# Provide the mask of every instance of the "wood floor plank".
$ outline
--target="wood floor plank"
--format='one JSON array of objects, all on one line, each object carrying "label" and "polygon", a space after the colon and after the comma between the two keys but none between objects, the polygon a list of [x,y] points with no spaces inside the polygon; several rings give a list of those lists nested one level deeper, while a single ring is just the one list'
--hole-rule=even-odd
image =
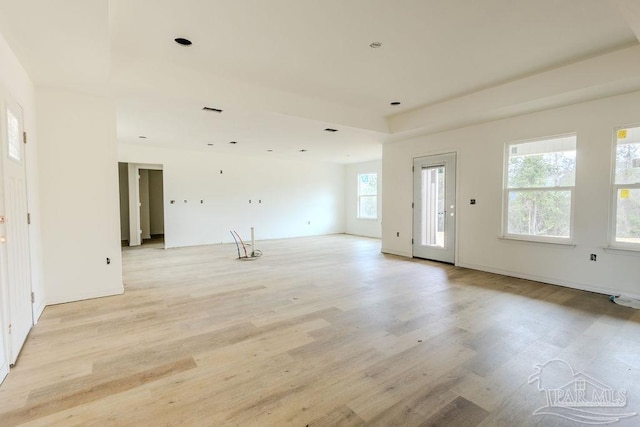
[{"label": "wood floor plank", "polygon": [[459,396],[449,403],[436,414],[424,422],[420,424],[421,427],[454,426],[477,426],[490,414],[472,402]]},{"label": "wood floor plank", "polygon": [[[532,415],[545,403],[545,392],[527,381],[538,365],[558,358],[616,390],[627,389],[627,412],[640,412],[640,311],[612,304],[602,295],[426,261],[380,254],[380,240],[340,235],[258,242],[264,256],[252,262],[237,261],[234,245],[217,245],[165,250],[157,245],[123,249],[125,295],[116,296],[47,307],[28,338],[17,364],[0,388],[0,426],[127,426],[156,425],[211,426],[466,425],[567,425],[562,417]],[[637,418],[619,421],[618,426],[637,425]]]},{"label": "wood floor plank", "polygon": [[15,425],[72,407],[96,400],[114,393],[124,391],[175,373],[196,367],[195,361],[189,357],[170,364],[139,372],[134,375],[128,375],[100,383],[91,380],[79,382],[72,381],[73,385],[68,383],[56,384],[46,390],[36,390],[29,398],[24,408],[16,409],[11,411],[0,413],[0,425]]}]

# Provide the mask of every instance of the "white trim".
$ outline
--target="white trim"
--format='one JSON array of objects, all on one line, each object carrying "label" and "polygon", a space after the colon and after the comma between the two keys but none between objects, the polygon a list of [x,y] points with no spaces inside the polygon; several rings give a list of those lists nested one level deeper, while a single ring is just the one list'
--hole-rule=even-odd
[{"label": "white trim", "polygon": [[139,232],[140,228],[139,189],[139,169],[136,164],[130,163],[128,165],[128,176],[129,198],[129,246],[139,246],[142,242],[141,237]]},{"label": "white trim", "polygon": [[4,363],[1,367],[0,365],[0,385],[1,385],[8,374],[9,372],[9,367],[8,363]]},{"label": "white trim", "polygon": [[118,287],[111,289],[103,289],[93,290],[90,292],[85,292],[69,294],[66,295],[62,294],[53,295],[49,295],[47,299],[46,305],[52,305],[71,302],[104,297],[111,296],[120,295],[124,293],[124,286],[122,285]]},{"label": "white trim", "polygon": [[44,298],[40,298],[38,302],[38,306],[34,307],[34,326],[38,321],[44,310],[46,306]]},{"label": "white trim", "polygon": [[411,252],[401,251],[394,250],[386,248],[382,247],[384,248],[381,248],[381,253],[386,254],[399,256],[408,258],[412,258],[412,254]]},{"label": "white trim", "polygon": [[503,236],[498,236],[498,239],[511,242],[529,244],[554,245],[564,246],[569,247],[576,247],[577,245],[574,241],[568,238],[562,238],[544,237],[538,236],[516,235],[507,235]]},{"label": "white trim", "polygon": [[[497,274],[505,276],[539,282],[543,284],[565,287],[585,291],[599,293],[605,295],[619,295],[622,291],[613,289],[609,289],[601,287],[587,285],[582,283],[560,280],[545,276],[541,276],[523,273],[514,272],[512,271],[466,263],[462,263],[458,265],[460,267]],[[633,297],[633,295],[623,291],[625,295]]]},{"label": "white trim", "polygon": [[137,163],[131,163],[138,167],[139,169],[156,170],[163,170],[163,165],[161,164],[155,164]]},{"label": "white trim", "polygon": [[606,246],[602,249],[606,252],[615,254],[640,257],[640,245],[635,245],[638,247],[610,246]]}]

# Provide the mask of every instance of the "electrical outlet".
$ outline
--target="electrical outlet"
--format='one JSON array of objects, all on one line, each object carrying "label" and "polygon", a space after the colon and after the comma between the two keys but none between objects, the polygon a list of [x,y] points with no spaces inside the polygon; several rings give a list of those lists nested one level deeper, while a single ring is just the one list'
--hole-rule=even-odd
[{"label": "electrical outlet", "polygon": [[398,231],[396,234],[396,237],[400,237],[398,236],[400,235]]},{"label": "electrical outlet", "polygon": [[107,257],[106,259],[106,263],[108,266],[111,262],[110,258]]},{"label": "electrical outlet", "polygon": [[597,255],[595,254],[590,254],[590,260],[595,262],[597,259]]}]

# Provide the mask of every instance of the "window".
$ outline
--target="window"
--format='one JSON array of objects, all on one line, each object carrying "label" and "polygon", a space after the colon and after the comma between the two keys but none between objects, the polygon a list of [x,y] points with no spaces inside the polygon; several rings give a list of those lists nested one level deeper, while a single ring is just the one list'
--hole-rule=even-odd
[{"label": "window", "polygon": [[507,144],[506,148],[505,183],[504,197],[505,215],[504,233],[506,237],[526,238],[531,240],[552,241],[567,240],[571,238],[571,225],[576,159],[576,135],[572,134],[532,141]]},{"label": "window", "polygon": [[629,128],[619,129],[616,133],[616,151],[615,162],[614,191],[615,200],[613,204],[615,222],[614,243],[620,246],[640,247],[640,126]]},{"label": "window", "polygon": [[9,157],[15,160],[20,161],[22,160],[22,139],[20,133],[20,123],[17,117],[13,113],[12,111],[7,108],[7,129],[8,153]]},{"label": "window", "polygon": [[364,219],[377,219],[377,173],[367,173],[365,174],[358,174],[358,204],[357,217]]}]

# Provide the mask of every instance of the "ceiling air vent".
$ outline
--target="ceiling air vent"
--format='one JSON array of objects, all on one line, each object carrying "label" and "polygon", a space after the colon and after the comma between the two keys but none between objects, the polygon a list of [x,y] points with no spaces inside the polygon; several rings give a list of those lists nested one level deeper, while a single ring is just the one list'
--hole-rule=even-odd
[{"label": "ceiling air vent", "polygon": [[222,113],[223,111],[223,110],[206,106],[202,108],[203,109],[201,110],[214,112],[218,113]]},{"label": "ceiling air vent", "polygon": [[337,132],[337,129],[327,128],[323,130],[326,130],[324,131],[331,132]]},{"label": "ceiling air vent", "polygon": [[188,39],[178,37],[180,38],[175,38],[174,41],[178,44],[184,46],[188,46],[192,45],[192,42]]}]

